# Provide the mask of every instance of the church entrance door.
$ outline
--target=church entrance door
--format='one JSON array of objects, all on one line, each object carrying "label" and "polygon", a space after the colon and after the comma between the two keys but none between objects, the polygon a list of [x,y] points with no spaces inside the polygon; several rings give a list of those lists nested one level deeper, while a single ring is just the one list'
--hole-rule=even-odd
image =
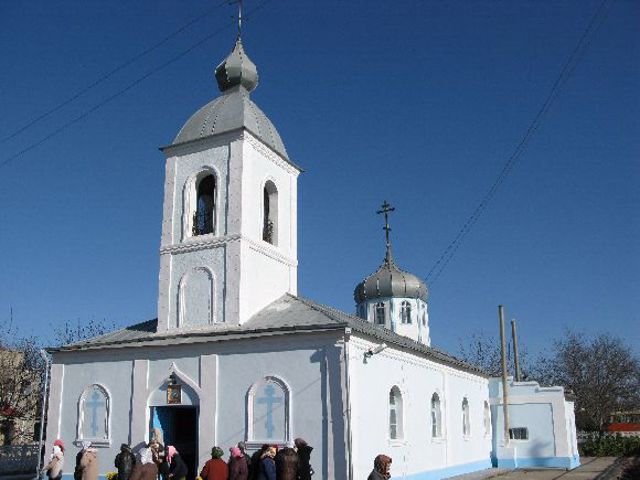
[{"label": "church entrance door", "polygon": [[151,428],[161,428],[165,446],[170,445],[174,446],[184,461],[188,468],[187,480],[195,480],[197,475],[198,443],[198,407],[192,406],[161,406],[157,407],[151,407]]}]

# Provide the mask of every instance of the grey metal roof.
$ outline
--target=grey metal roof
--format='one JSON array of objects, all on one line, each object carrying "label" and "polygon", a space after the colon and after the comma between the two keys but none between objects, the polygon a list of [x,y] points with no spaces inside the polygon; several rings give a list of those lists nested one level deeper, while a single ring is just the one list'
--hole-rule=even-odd
[{"label": "grey metal roof", "polygon": [[350,329],[354,332],[412,351],[436,362],[479,375],[488,376],[483,370],[460,360],[435,348],[430,347],[341,311],[312,301],[291,295],[286,294],[259,312],[242,326],[227,326],[219,324],[196,330],[182,331],[157,332],[157,320],[152,320],[131,326],[114,332],[81,342],[49,350],[53,352],[92,350],[107,348],[122,348],[134,346],[152,346],[186,344],[233,340],[244,340],[258,336],[314,331]]},{"label": "grey metal roof", "polygon": [[222,96],[218,97],[201,108],[189,118],[173,141],[172,146],[242,128],[246,128],[269,147],[285,159],[289,160],[284,144],[278,132],[272,123],[257,105],[249,99],[249,93],[257,86],[258,78],[256,66],[245,53],[241,43],[238,38],[232,52],[216,69],[215,74],[219,89],[223,92]]},{"label": "grey metal roof", "polygon": [[357,285],[354,291],[354,298],[357,304],[368,299],[391,297],[410,298],[419,298],[426,301],[428,294],[428,290],[426,284],[416,276],[400,269],[395,263],[392,256],[390,247],[388,245],[386,255],[384,261],[377,271],[370,275]]},{"label": "grey metal roof", "polygon": [[250,100],[248,92],[242,87],[239,86],[225,92],[222,96],[218,97],[201,108],[187,121],[173,141],[172,146],[241,128],[246,128],[269,147],[288,161],[288,156],[283,142],[278,132],[272,123],[257,105]]}]

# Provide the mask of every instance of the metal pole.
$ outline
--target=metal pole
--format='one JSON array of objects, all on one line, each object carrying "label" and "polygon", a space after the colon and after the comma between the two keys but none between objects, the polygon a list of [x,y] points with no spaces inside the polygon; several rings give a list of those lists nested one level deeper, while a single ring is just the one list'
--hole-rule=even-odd
[{"label": "metal pole", "polygon": [[45,378],[43,387],[42,392],[42,404],[40,420],[39,442],[38,461],[38,465],[36,475],[40,476],[40,471],[42,467],[42,458],[43,454],[42,449],[43,445],[44,427],[45,411],[46,405],[48,384],[49,374],[49,358],[44,350],[40,350],[40,355],[45,362]]},{"label": "metal pole", "polygon": [[504,324],[504,314],[503,305],[498,305],[500,327],[501,349],[502,379],[503,401],[504,432],[505,440],[505,445],[509,443],[509,427],[508,404],[507,381],[506,343]]},{"label": "metal pole", "polygon": [[515,372],[515,380],[519,382],[521,381],[521,376],[519,363],[518,344],[517,339],[516,324],[516,320],[512,319],[511,323],[512,331],[512,336],[514,356]]}]

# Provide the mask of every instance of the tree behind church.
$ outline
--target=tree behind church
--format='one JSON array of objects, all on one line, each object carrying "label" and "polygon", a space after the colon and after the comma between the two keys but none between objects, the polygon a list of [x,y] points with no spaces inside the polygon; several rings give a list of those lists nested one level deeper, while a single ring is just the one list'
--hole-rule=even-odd
[{"label": "tree behind church", "polygon": [[568,330],[563,338],[554,342],[551,353],[542,357],[535,365],[534,376],[546,385],[561,385],[575,394],[576,425],[579,430],[590,431],[603,431],[610,415],[617,411],[636,409],[640,406],[640,361],[630,348],[622,339],[606,334],[601,334],[590,340],[586,339],[584,335]]},{"label": "tree behind church", "polygon": [[[481,368],[492,377],[497,377],[501,375],[501,358],[499,338],[493,337],[482,331],[478,331],[467,335],[463,338],[459,338],[458,343],[458,356],[464,361],[470,364]],[[519,345],[519,357],[520,367],[524,380],[529,376],[529,361],[526,345]],[[509,375],[514,375],[514,365],[511,339],[507,339],[507,369]]]},{"label": "tree behind church", "polygon": [[54,329],[54,342],[56,346],[60,346],[75,343],[105,334],[116,329],[115,323],[104,320],[100,321],[93,319],[82,321],[79,319],[74,323],[67,321],[60,327]]},{"label": "tree behind church", "polygon": [[41,402],[41,388],[44,377],[45,364],[39,353],[40,346],[36,338],[16,338],[15,331],[0,332],[0,442],[5,445],[12,445],[30,443],[38,440]]}]

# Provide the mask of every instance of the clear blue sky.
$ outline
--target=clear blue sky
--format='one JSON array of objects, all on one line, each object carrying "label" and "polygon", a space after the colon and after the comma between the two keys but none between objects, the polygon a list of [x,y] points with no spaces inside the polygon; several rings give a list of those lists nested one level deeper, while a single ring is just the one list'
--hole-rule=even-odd
[{"label": "clear blue sky", "polygon": [[[260,84],[252,97],[278,128],[292,159],[307,170],[299,179],[299,292],[306,297],[353,312],[353,286],[378,266],[384,256],[381,219],[374,213],[384,198],[397,207],[391,220],[395,257],[402,268],[424,277],[482,198],[526,130],[600,2],[583,0],[556,2],[488,1],[480,2],[285,1],[271,0],[246,21],[243,37],[245,49],[259,68]],[[516,167],[437,281],[431,286],[430,317],[433,343],[454,352],[459,338],[472,331],[497,332],[497,304],[504,304],[508,317],[518,317],[522,340],[533,353],[561,334],[565,326],[593,333],[608,331],[638,344],[640,276],[640,2],[614,1],[609,14]],[[0,321],[8,322],[10,307],[21,333],[48,336],[57,324],[103,318],[122,326],[156,317],[164,157],[156,147],[168,144],[191,114],[218,94],[212,71],[234,44],[234,27],[219,31],[230,22],[235,9],[225,4],[48,118],[0,145],[0,163],[53,131],[212,33],[220,32],[178,60],[46,142],[0,168]],[[1,139],[215,6],[215,1],[161,2],[3,2],[0,6],[0,135]],[[249,11],[261,3],[247,0]]]}]

